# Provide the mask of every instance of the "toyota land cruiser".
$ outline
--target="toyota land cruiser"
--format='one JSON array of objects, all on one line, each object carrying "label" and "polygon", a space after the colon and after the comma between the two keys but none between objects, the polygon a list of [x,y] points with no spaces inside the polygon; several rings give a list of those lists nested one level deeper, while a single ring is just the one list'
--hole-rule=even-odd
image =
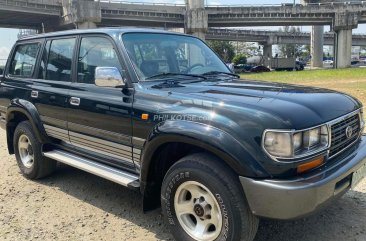
[{"label": "toyota land cruiser", "polygon": [[176,240],[253,240],[257,230],[259,218],[294,219],[315,212],[359,183],[366,173],[366,138],[362,135],[364,126],[362,104],[350,95],[324,89],[257,81],[240,80],[203,41],[191,36],[157,30],[106,28],[89,30],[77,30],[44,34],[23,38],[15,44],[0,80],[0,124],[6,130],[9,154],[14,154],[22,174],[29,179],[43,178],[55,171],[57,161],[64,163],[141,192],[145,211],[161,206],[168,225]]}]

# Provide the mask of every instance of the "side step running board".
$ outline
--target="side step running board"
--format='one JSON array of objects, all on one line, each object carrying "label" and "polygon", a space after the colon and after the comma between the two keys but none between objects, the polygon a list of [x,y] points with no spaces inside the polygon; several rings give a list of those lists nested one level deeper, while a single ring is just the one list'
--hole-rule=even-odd
[{"label": "side step running board", "polygon": [[43,155],[49,158],[71,166],[98,176],[127,187],[132,188],[140,188],[139,178],[138,176],[106,165],[99,163],[64,151],[58,150],[53,150],[48,152],[44,152]]}]

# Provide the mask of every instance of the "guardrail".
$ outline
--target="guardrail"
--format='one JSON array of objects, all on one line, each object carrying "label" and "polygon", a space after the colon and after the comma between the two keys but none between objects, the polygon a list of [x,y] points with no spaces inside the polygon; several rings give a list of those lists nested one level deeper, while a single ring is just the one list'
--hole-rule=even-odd
[{"label": "guardrail", "polygon": [[213,5],[207,4],[206,7],[273,7],[290,6],[288,7],[295,6],[327,6],[354,5],[366,5],[366,1],[349,1],[347,2],[336,2],[316,3],[307,3],[301,4],[297,3],[295,4],[291,3],[273,4],[227,4]]},{"label": "guardrail", "polygon": [[145,2],[133,2],[127,1],[109,0],[99,0],[99,2],[106,3],[124,4],[134,5],[138,5],[155,6],[172,6],[183,7],[187,5],[183,4],[167,3]]},{"label": "guardrail", "polygon": [[[345,5],[366,5],[366,1],[349,1],[345,2],[336,2],[316,3],[312,3],[298,4],[300,3],[295,4],[291,3],[273,4],[219,4],[221,5],[213,4],[205,4],[206,7],[270,7],[291,6],[324,6]],[[154,2],[124,1],[112,0],[98,0],[99,2],[110,3],[116,3],[136,5],[159,6],[187,6],[184,4],[179,4],[164,2],[160,3]]]},{"label": "guardrail", "polygon": [[21,7],[32,9],[35,9],[40,10],[38,9],[45,10],[60,10],[61,6],[61,2],[57,0],[31,0],[27,1],[11,0],[0,0],[0,5],[12,6]]}]

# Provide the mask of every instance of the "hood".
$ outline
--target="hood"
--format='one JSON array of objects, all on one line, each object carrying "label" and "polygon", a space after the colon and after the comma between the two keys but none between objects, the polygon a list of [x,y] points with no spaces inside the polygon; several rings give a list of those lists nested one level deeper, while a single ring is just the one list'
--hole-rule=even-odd
[{"label": "hood", "polygon": [[354,98],[346,94],[330,90],[318,88],[261,81],[241,80],[231,80],[233,81],[200,82],[168,86],[159,90],[166,91],[173,95],[179,95],[179,98],[210,100],[209,101],[222,103],[222,108],[243,109],[265,113],[281,119],[283,123],[287,123],[287,128],[302,129],[312,127],[332,120],[356,110],[362,107],[362,104]]}]

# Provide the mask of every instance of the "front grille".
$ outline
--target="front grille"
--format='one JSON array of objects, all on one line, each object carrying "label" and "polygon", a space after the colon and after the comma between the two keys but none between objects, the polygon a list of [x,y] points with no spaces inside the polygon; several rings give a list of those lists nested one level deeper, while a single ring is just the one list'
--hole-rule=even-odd
[{"label": "front grille", "polygon": [[[360,118],[358,113],[356,114],[336,123],[332,125],[331,126],[331,144],[329,152],[329,157],[332,157],[342,151],[353,143],[358,139],[360,132]],[[346,129],[350,126],[351,126],[353,130],[351,137],[348,138],[346,134]]]}]

